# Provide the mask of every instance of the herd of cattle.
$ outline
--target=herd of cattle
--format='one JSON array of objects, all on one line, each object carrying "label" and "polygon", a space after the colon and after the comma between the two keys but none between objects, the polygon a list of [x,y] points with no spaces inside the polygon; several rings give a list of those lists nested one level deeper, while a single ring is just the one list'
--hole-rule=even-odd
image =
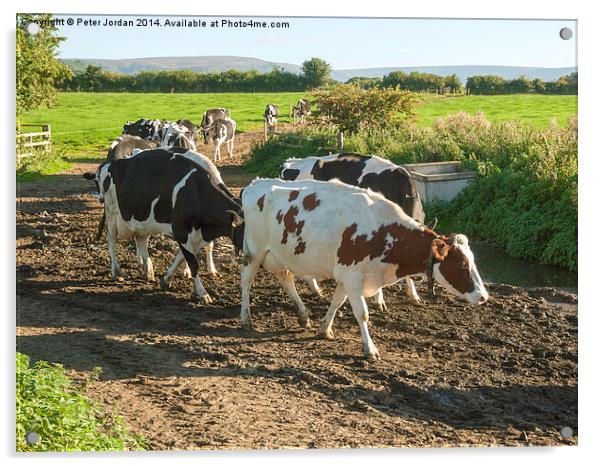
[{"label": "herd of cattle", "polygon": [[[261,267],[274,274],[296,306],[301,327],[310,327],[308,312],[295,287],[295,275],[305,280],[315,292],[321,293],[317,280],[334,278],[336,286],[328,311],[320,326],[319,335],[325,338],[333,338],[332,325],[338,309],[348,298],[360,328],[365,354],[370,358],[379,358],[378,350],[369,336],[366,298],[374,297],[381,310],[385,307],[381,289],[405,278],[409,300],[420,302],[412,279],[426,277],[431,292],[434,281],[453,294],[473,304],[485,303],[488,294],[479,275],[467,238],[460,234],[442,236],[433,231],[436,221],[426,226],[420,197],[406,169],[378,157],[346,153],[287,160],[281,167],[278,179],[257,179],[244,188],[239,197],[233,195],[210,159],[197,152],[194,144],[195,126],[186,120],[171,123],[158,120],[141,120],[125,124],[123,134],[112,145],[105,160],[94,173],[85,173],[84,178],[95,181],[99,200],[103,203],[112,278],[120,276],[116,244],[119,239],[135,239],[138,263],[146,279],[154,281],[154,268],[147,248],[150,235],[162,234],[174,238],[180,250],[160,281],[161,288],[168,288],[179,265],[186,261],[185,273],[194,281],[194,293],[200,301],[210,304],[213,300],[202,284],[197,256],[204,247],[208,273],[217,274],[212,255],[213,241],[220,237],[230,238],[241,264],[241,319],[243,328],[251,330],[250,292],[255,275]],[[236,126],[225,109],[213,109],[205,113],[199,130],[206,140],[233,140]]]}]

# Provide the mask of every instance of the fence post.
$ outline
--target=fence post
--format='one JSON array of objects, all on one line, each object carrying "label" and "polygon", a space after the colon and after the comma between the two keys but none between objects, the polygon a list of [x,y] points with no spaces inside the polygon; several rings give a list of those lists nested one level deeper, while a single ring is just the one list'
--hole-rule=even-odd
[{"label": "fence post", "polygon": [[268,137],[268,125],[266,120],[264,118],[264,141],[267,141]]},{"label": "fence post", "polygon": [[341,151],[343,150],[344,142],[344,136],[343,131],[339,131],[337,135],[337,147],[339,151]]}]

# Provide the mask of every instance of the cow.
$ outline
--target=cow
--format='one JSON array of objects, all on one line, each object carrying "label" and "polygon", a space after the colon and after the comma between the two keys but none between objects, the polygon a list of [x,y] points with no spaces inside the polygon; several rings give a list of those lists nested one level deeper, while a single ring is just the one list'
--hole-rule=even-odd
[{"label": "cow", "polygon": [[236,129],[236,122],[228,117],[224,119],[215,119],[210,125],[202,127],[201,129],[203,136],[204,144],[208,144],[210,139],[215,142],[214,162],[221,159],[221,145],[226,142],[228,157],[231,158],[233,153],[233,148]]},{"label": "cow", "polygon": [[279,107],[274,104],[267,104],[263,116],[265,121],[268,128],[275,128],[277,123],[277,119],[279,114]]},{"label": "cow", "polygon": [[242,206],[244,213],[244,235],[242,244],[241,291],[241,324],[244,329],[251,329],[250,292],[254,278],[260,267],[274,274],[296,306],[300,327],[310,328],[308,313],[295,288],[294,276],[326,278],[334,278],[336,286],[329,309],[320,327],[319,335],[328,339],[333,339],[332,326],[336,311],[348,298],[360,329],[365,354],[370,358],[380,358],[379,353],[368,332],[368,311],[365,298],[373,296],[383,287],[393,284],[406,276],[421,275],[432,278],[454,295],[474,304],[481,304],[488,300],[488,294],[479,275],[467,238],[460,234],[442,236],[408,216],[401,208],[378,193],[338,182],[305,181],[287,181],[271,179],[257,179],[245,188],[242,195]]},{"label": "cow", "polygon": [[197,128],[192,122],[186,119],[181,119],[176,121],[176,124],[186,128],[187,132],[193,135],[196,134]]},{"label": "cow", "polygon": [[160,141],[160,129],[164,122],[160,120],[140,119],[134,122],[128,121],[123,127],[123,135],[128,135],[137,136],[143,139],[153,141]]},{"label": "cow", "polygon": [[195,133],[188,130],[187,126],[178,123],[164,122],[159,131],[161,146],[164,147],[180,147],[195,151],[197,150],[194,138]]},{"label": "cow", "polygon": [[153,234],[165,234],[174,238],[180,246],[180,251],[160,281],[162,289],[169,288],[174,273],[181,262],[185,259],[194,282],[194,288],[197,298],[207,303],[213,302],[211,296],[206,292],[199,278],[196,254],[202,246],[206,249],[209,273],[216,273],[211,255],[213,239],[222,236],[229,236],[232,232],[228,211],[240,212],[240,205],[226,187],[214,165],[205,156],[182,148],[167,149],[159,148],[140,152],[130,157],[100,164],[94,177],[101,188],[99,198],[104,205],[107,222],[107,239],[111,262],[111,273],[113,278],[119,277],[120,271],[116,251],[117,239],[135,238],[138,260],[147,279],[154,280],[154,270],[147,248],[149,236]]},{"label": "cow", "polygon": [[299,119],[302,123],[305,119],[305,117],[311,115],[311,104],[310,100],[306,99],[300,99],[295,106],[293,106],[291,114],[291,118],[293,118],[293,122]]},{"label": "cow", "polygon": [[[286,180],[297,180],[312,179],[322,181],[338,180],[347,184],[370,189],[381,194],[386,198],[401,207],[404,212],[420,223],[425,223],[425,215],[419,194],[409,173],[406,169],[395,164],[388,160],[375,156],[369,156],[352,153],[342,153],[326,156],[314,156],[298,159],[292,158],[285,161],[281,166],[279,172],[279,178]],[[412,279],[409,276],[406,280],[406,288],[409,300],[416,304],[421,302]],[[376,301],[380,309],[386,308],[382,295],[377,295]],[[317,283],[308,283],[313,290],[320,294]],[[437,219],[433,219],[428,226],[432,229],[436,227]]]},{"label": "cow", "polygon": [[214,120],[220,119],[224,119],[229,118],[229,111],[224,108],[213,108],[205,111],[203,115],[201,123],[199,129],[200,132],[202,127],[206,127],[212,124]]}]

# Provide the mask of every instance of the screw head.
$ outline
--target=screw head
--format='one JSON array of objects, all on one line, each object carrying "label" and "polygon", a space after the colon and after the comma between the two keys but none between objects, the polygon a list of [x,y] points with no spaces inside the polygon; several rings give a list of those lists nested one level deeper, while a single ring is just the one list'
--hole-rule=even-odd
[{"label": "screw head", "polygon": [[566,426],[562,428],[560,432],[561,437],[565,438],[569,438],[573,436],[573,431],[571,427]]},{"label": "screw head", "polygon": [[34,432],[30,432],[26,434],[26,441],[30,444],[35,444],[39,442],[40,440],[40,436],[38,433]]},{"label": "screw head", "polygon": [[26,28],[27,32],[32,35],[36,35],[40,30],[40,26],[36,23],[32,23],[29,23]]},{"label": "screw head", "polygon": [[559,34],[562,40],[569,40],[571,39],[573,35],[573,31],[569,28],[567,27],[565,27],[560,30]]}]

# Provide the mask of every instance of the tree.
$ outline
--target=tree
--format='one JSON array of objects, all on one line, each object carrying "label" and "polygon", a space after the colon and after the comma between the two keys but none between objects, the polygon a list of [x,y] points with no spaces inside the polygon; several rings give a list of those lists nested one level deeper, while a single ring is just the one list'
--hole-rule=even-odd
[{"label": "tree", "polygon": [[319,58],[314,57],[309,60],[306,60],[301,66],[302,72],[302,76],[308,88],[318,88],[328,83],[330,79],[331,65]]},{"label": "tree", "polygon": [[[51,15],[41,15],[17,14],[16,49],[16,101],[17,115],[45,106],[49,106],[54,103],[57,85],[67,78],[71,78],[73,74],[71,70],[57,59],[55,55],[60,42],[65,39],[56,35],[57,28],[53,25]],[[27,25],[33,22],[41,25],[37,34],[31,34],[26,31]]]}]

